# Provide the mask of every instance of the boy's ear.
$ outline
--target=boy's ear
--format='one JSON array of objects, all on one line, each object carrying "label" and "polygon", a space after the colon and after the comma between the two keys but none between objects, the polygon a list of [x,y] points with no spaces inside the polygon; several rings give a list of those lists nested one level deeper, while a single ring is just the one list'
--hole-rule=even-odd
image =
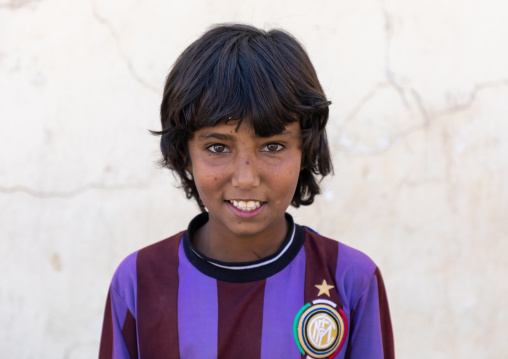
[{"label": "boy's ear", "polygon": [[186,171],[190,173],[192,176],[192,164],[189,152],[188,145],[187,143],[187,145],[185,149],[185,151],[181,152],[181,156],[182,156],[186,165]]}]

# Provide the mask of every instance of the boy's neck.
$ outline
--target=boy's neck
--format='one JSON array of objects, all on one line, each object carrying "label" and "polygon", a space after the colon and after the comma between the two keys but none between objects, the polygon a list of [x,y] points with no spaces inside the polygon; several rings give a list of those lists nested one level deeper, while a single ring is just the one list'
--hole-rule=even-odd
[{"label": "boy's neck", "polygon": [[284,217],[282,221],[277,221],[272,227],[261,233],[242,236],[232,233],[219,225],[214,225],[214,222],[210,220],[197,230],[193,235],[192,242],[195,248],[200,252],[209,258],[220,261],[232,263],[237,262],[249,262],[258,260],[269,256],[277,252],[286,237],[288,229],[288,222]]}]

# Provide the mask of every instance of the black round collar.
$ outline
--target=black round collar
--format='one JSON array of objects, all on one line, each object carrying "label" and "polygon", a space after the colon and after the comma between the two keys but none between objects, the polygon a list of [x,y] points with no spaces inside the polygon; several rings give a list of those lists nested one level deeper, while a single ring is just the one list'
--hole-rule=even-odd
[{"label": "black round collar", "polygon": [[294,224],[293,218],[287,212],[285,215],[289,223],[288,232],[278,251],[269,256],[255,261],[247,262],[237,262],[231,263],[218,261],[207,257],[201,253],[192,245],[191,240],[196,230],[205,224],[208,220],[208,213],[201,213],[191,221],[185,234],[183,245],[186,256],[191,263],[202,273],[213,278],[223,281],[241,283],[262,280],[274,275],[286,267],[296,256],[300,250],[304,242],[305,236],[305,229],[298,225]]}]

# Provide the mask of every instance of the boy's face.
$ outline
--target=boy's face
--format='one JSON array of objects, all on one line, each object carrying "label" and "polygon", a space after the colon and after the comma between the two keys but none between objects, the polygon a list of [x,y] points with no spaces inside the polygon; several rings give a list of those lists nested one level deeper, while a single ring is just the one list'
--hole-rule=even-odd
[{"label": "boy's face", "polygon": [[195,132],[189,143],[190,163],[189,170],[192,174],[200,197],[208,211],[210,228],[237,237],[263,235],[271,235],[275,230],[286,227],[284,214],[292,199],[295,192],[301,167],[301,131],[299,122],[290,123],[281,134],[269,137],[257,137],[248,121],[244,121],[236,132],[237,124],[232,123],[202,128]]}]

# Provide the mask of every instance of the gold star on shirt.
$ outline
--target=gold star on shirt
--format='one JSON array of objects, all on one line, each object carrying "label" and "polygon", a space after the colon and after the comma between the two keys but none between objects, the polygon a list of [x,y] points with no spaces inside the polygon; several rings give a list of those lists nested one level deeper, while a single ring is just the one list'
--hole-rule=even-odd
[{"label": "gold star on shirt", "polygon": [[328,285],[325,279],[322,283],[321,285],[315,285],[315,287],[319,289],[318,297],[323,294],[325,294],[329,297],[330,297],[330,293],[329,290],[333,288],[334,288],[334,286]]}]

